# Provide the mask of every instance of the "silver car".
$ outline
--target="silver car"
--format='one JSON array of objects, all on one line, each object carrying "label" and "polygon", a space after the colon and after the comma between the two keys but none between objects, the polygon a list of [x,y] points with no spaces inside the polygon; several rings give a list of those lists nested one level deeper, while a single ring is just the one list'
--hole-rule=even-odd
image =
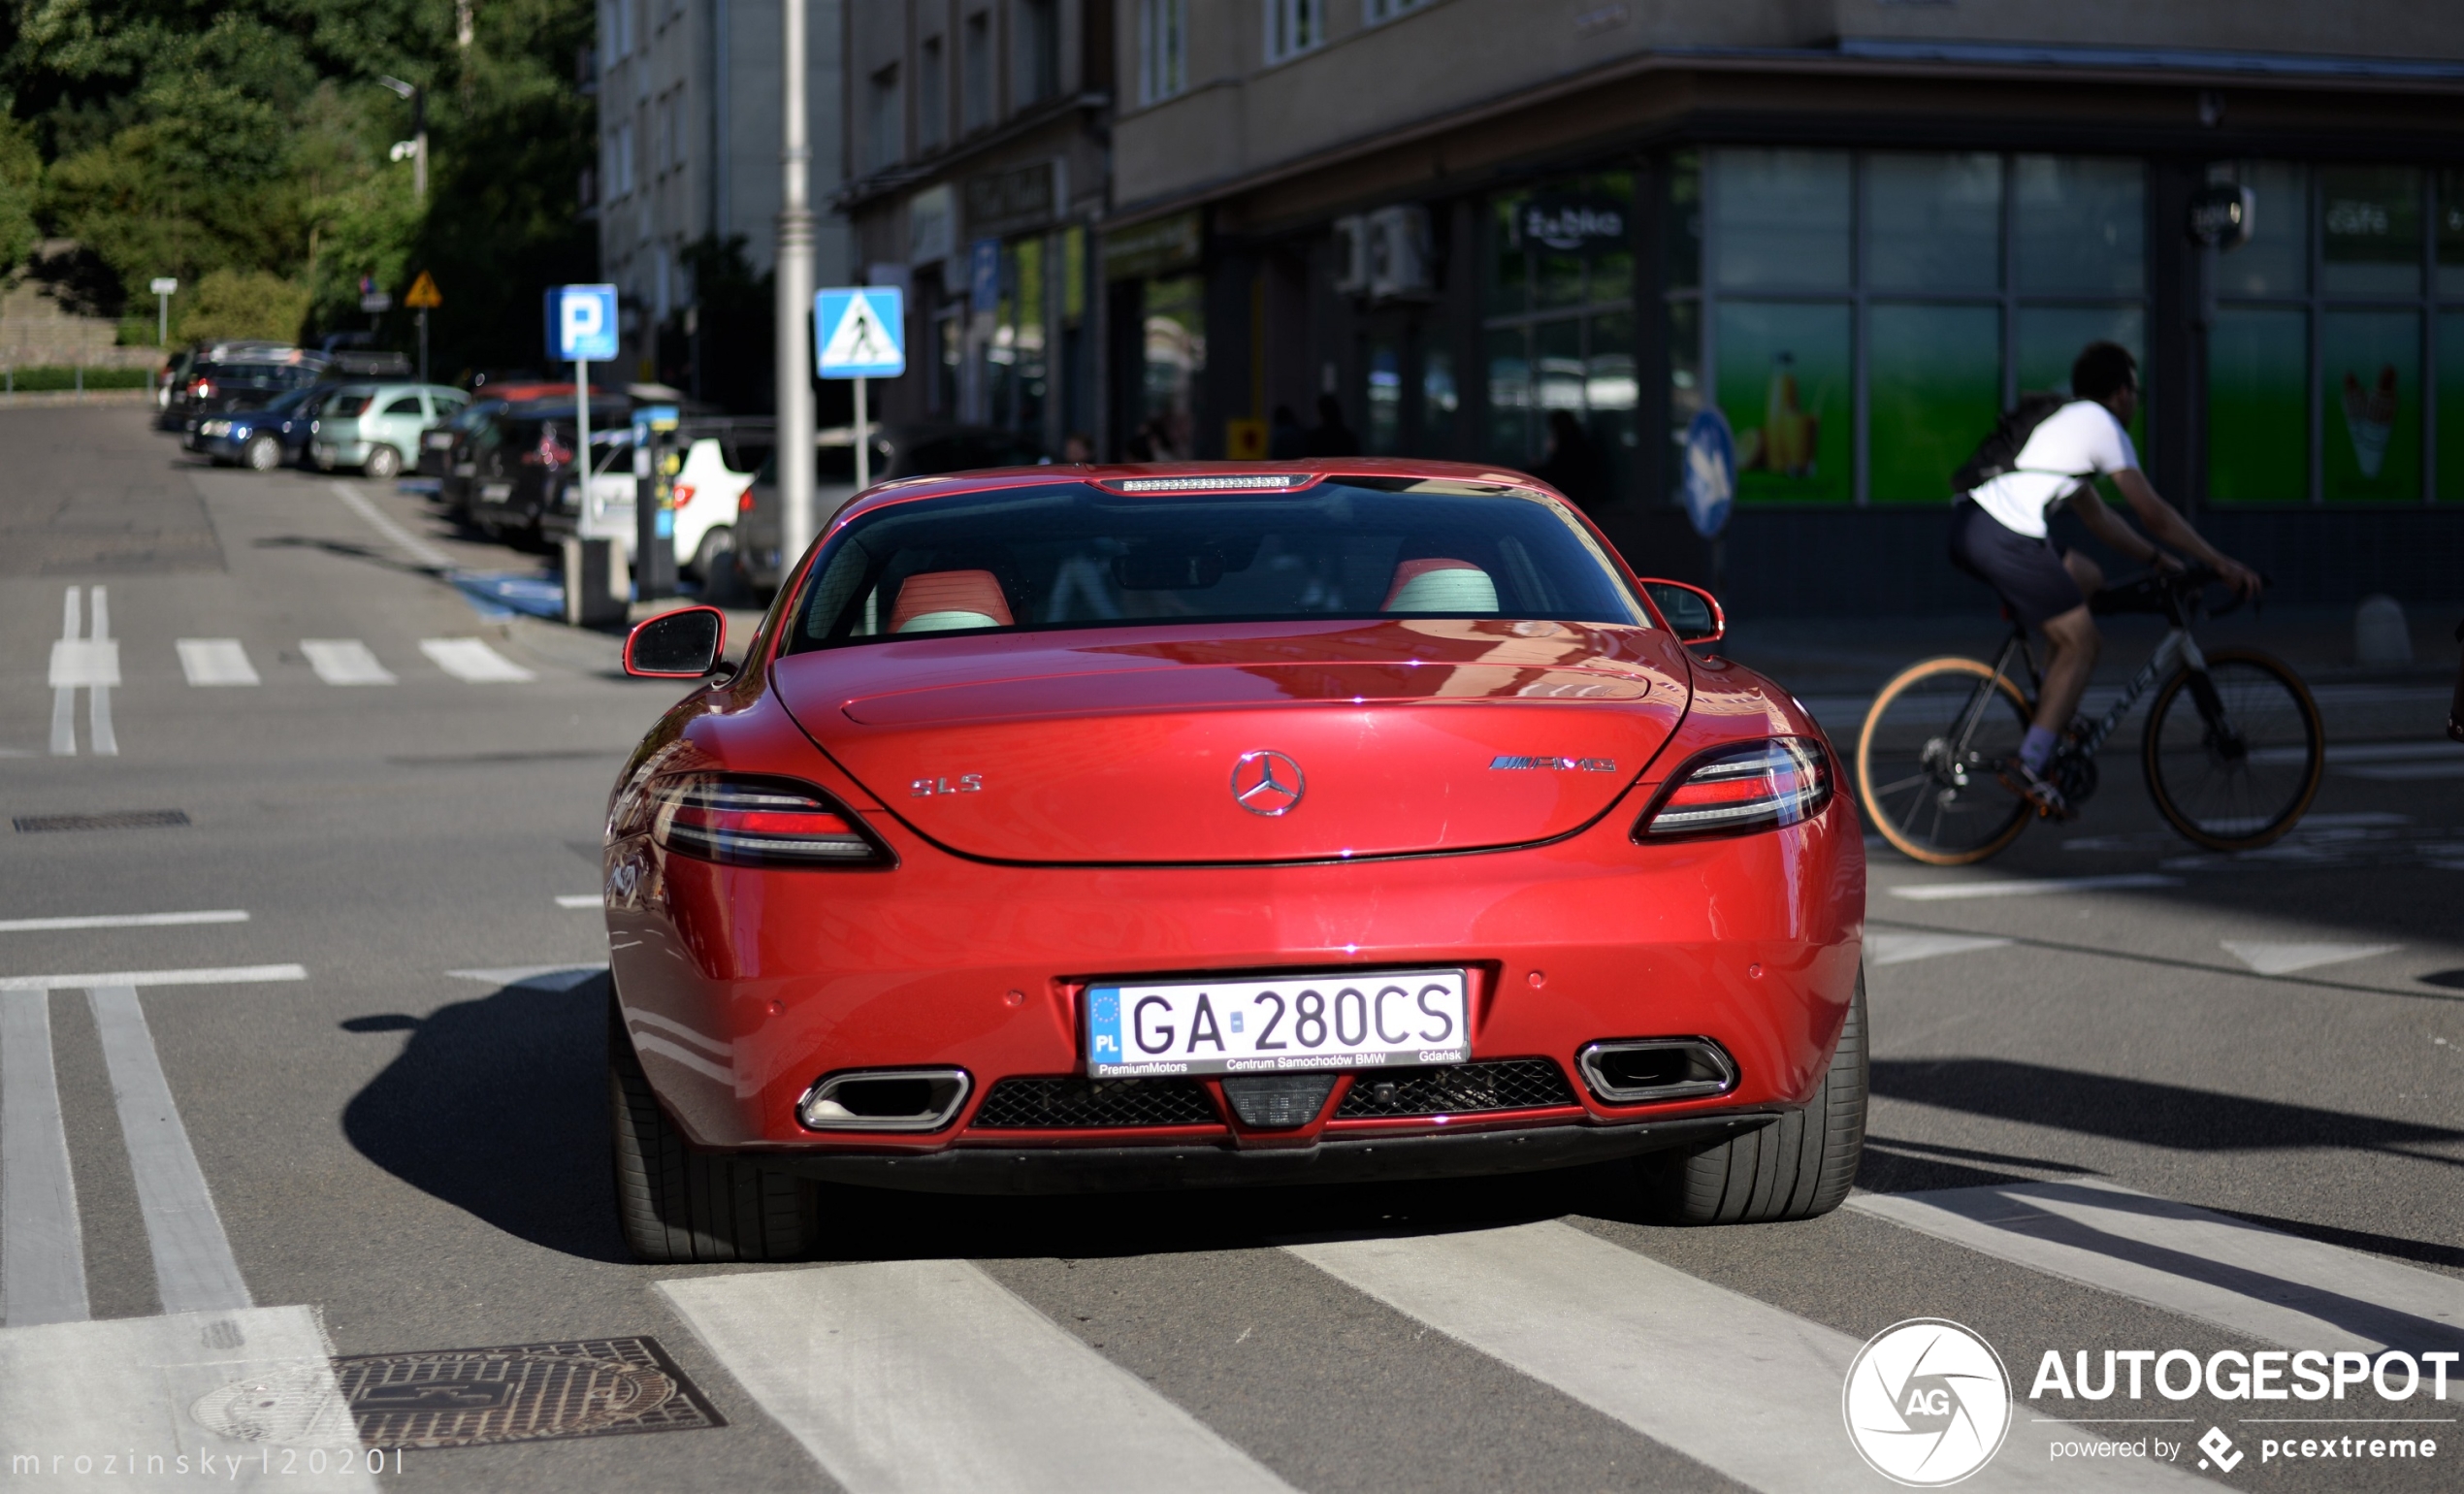
[{"label": "silver car", "polygon": [[312,465],[323,469],[357,468],[367,476],[380,480],[397,476],[420,448],[422,433],[455,415],[470,400],[468,392],[448,386],[411,383],[355,383],[340,387],[327,400],[310,434],[308,453]]}]

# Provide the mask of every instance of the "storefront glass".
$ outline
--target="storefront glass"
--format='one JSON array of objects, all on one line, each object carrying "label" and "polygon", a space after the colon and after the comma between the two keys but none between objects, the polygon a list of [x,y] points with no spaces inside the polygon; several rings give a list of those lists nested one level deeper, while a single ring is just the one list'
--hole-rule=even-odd
[{"label": "storefront glass", "polygon": [[[2322,492],[2326,501],[2418,502],[2421,496],[2420,315],[2413,310],[2329,310],[2322,319],[2321,356],[2326,416],[2322,453]],[[2414,267],[2417,284],[2418,252]]]},{"label": "storefront glass", "polygon": [[[1631,492],[1636,440],[1633,176],[1625,171],[1572,178],[1495,199],[1488,215],[1482,342],[1486,383],[1484,456],[1504,464],[1537,471],[1593,490],[1572,495],[1589,503]],[[1551,466],[1550,416],[1557,411],[1573,417],[1589,449]],[[1439,418],[1424,390],[1423,425]]]},{"label": "storefront glass", "polygon": [[1849,308],[1835,304],[1797,304],[1722,300],[1716,308],[1716,334],[1720,350],[1716,402],[1728,414],[1735,436],[1739,501],[1776,503],[1845,503],[1852,497]]},{"label": "storefront glass", "polygon": [[2448,310],[2437,316],[2438,378],[2437,448],[2438,466],[2437,499],[2442,502],[2464,503],[2464,311]]},{"label": "storefront glass", "polygon": [[2451,170],[2439,173],[2437,188],[2438,218],[2437,229],[2437,293],[2445,299],[2464,299],[2464,170]]},{"label": "storefront glass", "polygon": [[2002,170],[2000,157],[1988,153],[1924,154],[1876,152],[1867,157],[1864,179],[1864,279],[1869,290],[1913,292],[1994,291],[2000,289]]},{"label": "storefront glass", "polygon": [[2208,441],[2208,496],[2211,502],[2301,502],[2309,493],[2307,313],[2299,311],[2232,307],[2220,310],[2209,336]]},{"label": "storefront glass", "polygon": [[1844,151],[1726,148],[1710,151],[1709,232],[1716,250],[1712,261],[1716,284],[1723,290],[1844,288],[1849,280],[1850,156]]},{"label": "storefront glass", "polygon": [[2021,155],[2013,159],[2013,260],[2016,288],[2023,294],[2111,296],[2143,294],[2146,280],[2145,223],[2145,171],[2140,161],[2121,158]]},{"label": "storefront glass", "polygon": [[1369,454],[1382,455],[1395,454],[1401,448],[1403,377],[1401,350],[1392,339],[1374,341],[1369,348],[1367,381],[1367,424],[1364,446]]},{"label": "storefront glass", "polygon": [[2417,170],[2397,167],[2337,166],[2321,169],[2319,195],[2322,220],[2321,289],[2330,296],[2408,296],[2419,294],[2422,268],[2421,179]]},{"label": "storefront glass", "polygon": [[1129,442],[1133,460],[1186,460],[1194,453],[1195,390],[1206,364],[1202,276],[1191,275],[1145,281],[1142,308],[1144,364],[1142,386],[1142,426]]},{"label": "storefront glass", "polygon": [[1943,503],[1952,473],[1973,449],[1978,433],[1992,429],[2001,410],[2001,316],[1994,306],[1877,304],[1869,308],[1867,325],[1869,491],[1872,503]]},{"label": "storefront glass", "polygon": [[2243,245],[2216,256],[2217,294],[2227,299],[2304,297],[2310,291],[2311,211],[2305,169],[2298,165],[2279,162],[2244,163],[2239,170],[2211,173],[2218,179],[2235,181],[2252,189],[2254,208],[2252,236]]}]

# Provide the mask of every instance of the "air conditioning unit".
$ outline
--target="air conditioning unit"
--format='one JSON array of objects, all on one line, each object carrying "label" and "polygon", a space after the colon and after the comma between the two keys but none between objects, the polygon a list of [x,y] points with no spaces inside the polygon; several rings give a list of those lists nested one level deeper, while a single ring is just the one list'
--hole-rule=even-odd
[{"label": "air conditioning unit", "polygon": [[1435,291],[1428,211],[1418,206],[1398,206],[1380,210],[1366,216],[1367,262],[1366,288],[1373,300],[1426,298]]},{"label": "air conditioning unit", "polygon": [[1368,219],[1360,215],[1349,215],[1336,219],[1333,225],[1333,286],[1338,293],[1360,294],[1369,291],[1370,258]]}]

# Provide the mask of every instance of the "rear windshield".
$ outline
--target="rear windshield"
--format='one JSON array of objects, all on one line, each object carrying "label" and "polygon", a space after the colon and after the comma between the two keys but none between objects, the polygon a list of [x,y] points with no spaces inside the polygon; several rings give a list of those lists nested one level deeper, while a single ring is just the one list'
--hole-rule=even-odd
[{"label": "rear windshield", "polygon": [[345,394],[332,400],[326,407],[327,412],[338,418],[355,417],[364,412],[372,402],[372,396],[364,394]]},{"label": "rear windshield", "polygon": [[1084,482],[956,495],[889,505],[859,517],[830,540],[795,611],[788,653],[927,633],[1109,628],[1183,620],[1229,622],[1426,616],[1647,625],[1646,615],[1592,538],[1564,511],[1540,498],[1459,484],[1350,478],[1285,493],[1119,495]]}]

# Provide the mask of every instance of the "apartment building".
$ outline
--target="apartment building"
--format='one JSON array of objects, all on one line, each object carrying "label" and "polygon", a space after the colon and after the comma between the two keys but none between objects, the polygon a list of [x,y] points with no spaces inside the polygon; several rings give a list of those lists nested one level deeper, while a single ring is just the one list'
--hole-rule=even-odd
[{"label": "apartment building", "polygon": [[1056,454],[1070,433],[1101,436],[1102,321],[1092,232],[1107,204],[1107,127],[1113,100],[1113,7],[1102,0],[874,0],[845,7],[842,186],[832,201],[850,222],[857,259],[868,283],[901,283],[908,292],[909,374],[879,386],[880,419],[901,422],[953,422],[1002,427]]},{"label": "apartment building", "polygon": [[[754,284],[732,285],[729,298],[709,297],[697,282],[709,249],[741,239],[743,277],[751,283],[771,273],[781,194],[781,0],[599,0],[595,57],[600,151],[584,202],[597,216],[602,275],[620,287],[625,367],[631,374],[764,408],[771,376],[769,305]],[[813,202],[825,204],[840,182],[842,0],[801,0],[808,8],[807,81]],[[845,222],[824,211],[816,224],[817,283],[846,283],[853,264]]]},{"label": "apartment building", "polygon": [[[2464,592],[2464,9],[2372,0],[2345,4],[1966,0],[1121,0],[1112,17],[1121,90],[1112,122],[1112,200],[1095,255],[1107,281],[1109,432],[1177,431],[1198,456],[1258,454],[1280,407],[1306,424],[1327,395],[1365,449],[1552,469],[1648,568],[1707,578],[1712,555],[1677,504],[1677,444],[1699,411],[1720,410],[1734,433],[1740,471],[1722,580],[1738,604],[1764,613],[1979,609],[1984,596],[1941,560],[1949,473],[2023,391],[2061,387],[2082,344],[2110,338],[2141,356],[2148,397],[2136,435],[2155,483],[2296,601],[2348,602],[2367,590],[2444,601]],[[2192,197],[2214,182],[2247,187],[2255,211],[2247,244],[2206,251],[2187,232]]]}]

